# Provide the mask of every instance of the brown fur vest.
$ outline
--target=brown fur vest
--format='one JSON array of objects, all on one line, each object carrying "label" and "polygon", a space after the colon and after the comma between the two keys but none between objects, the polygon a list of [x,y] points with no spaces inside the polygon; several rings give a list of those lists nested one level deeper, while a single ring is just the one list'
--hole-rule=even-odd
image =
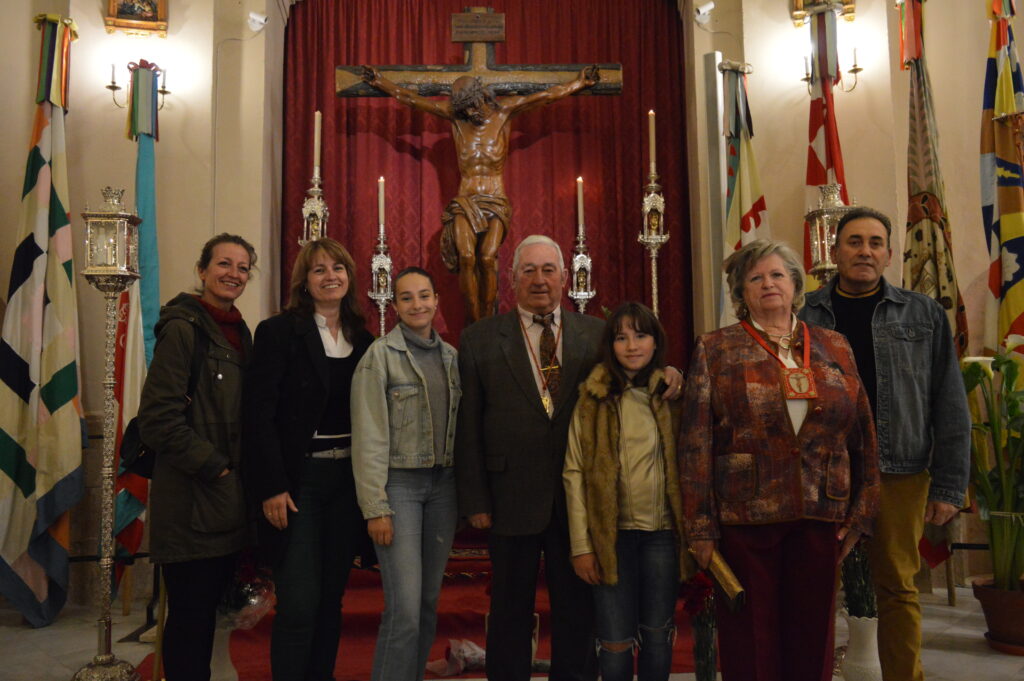
[{"label": "brown fur vest", "polygon": [[[589,534],[605,585],[618,582],[616,547],[619,514],[618,495],[620,426],[617,396],[610,395],[611,374],[599,363],[580,387],[580,396],[576,406],[577,416],[586,427],[581,433],[580,442],[583,459],[582,464]],[[680,411],[678,405],[656,396],[650,400],[663,450],[664,471],[668,500],[675,526],[679,550],[680,578],[685,581],[694,574],[696,568],[683,537],[682,501],[676,455]],[[655,370],[649,379],[648,390],[652,395],[663,375],[662,370]]]}]

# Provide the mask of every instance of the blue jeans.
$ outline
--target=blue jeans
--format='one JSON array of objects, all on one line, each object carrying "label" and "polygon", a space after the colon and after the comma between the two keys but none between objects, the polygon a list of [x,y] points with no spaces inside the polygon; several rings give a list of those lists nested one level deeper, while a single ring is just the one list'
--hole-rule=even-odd
[{"label": "blue jeans", "polygon": [[633,645],[619,651],[608,650],[603,644],[634,644],[637,649],[636,661],[638,681],[666,681],[670,674],[675,627],[674,614],[679,582],[679,560],[675,534],[672,530],[657,531],[619,530],[616,545],[618,568],[618,583],[614,585],[601,585],[594,587],[596,631],[599,643],[599,664],[602,681],[632,681],[634,672]]},{"label": "blue jeans", "polygon": [[394,534],[390,546],[375,546],[381,570],[385,604],[373,661],[372,681],[417,681],[423,679],[428,656],[434,640],[437,606],[445,567],[451,550],[457,517],[457,507],[454,472],[452,468],[434,467],[414,469],[389,469],[386,490],[389,504],[394,513],[392,519]]}]

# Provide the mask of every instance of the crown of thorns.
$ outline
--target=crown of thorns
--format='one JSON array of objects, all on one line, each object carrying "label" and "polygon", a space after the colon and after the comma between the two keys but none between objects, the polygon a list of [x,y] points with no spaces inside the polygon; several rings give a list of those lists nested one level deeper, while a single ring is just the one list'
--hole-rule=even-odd
[{"label": "crown of thorns", "polygon": [[497,105],[497,101],[493,92],[489,87],[485,87],[479,77],[473,77],[469,84],[456,91],[453,91],[451,95],[451,105],[454,112],[461,112],[470,107],[474,106],[479,107],[484,103],[492,107]]}]

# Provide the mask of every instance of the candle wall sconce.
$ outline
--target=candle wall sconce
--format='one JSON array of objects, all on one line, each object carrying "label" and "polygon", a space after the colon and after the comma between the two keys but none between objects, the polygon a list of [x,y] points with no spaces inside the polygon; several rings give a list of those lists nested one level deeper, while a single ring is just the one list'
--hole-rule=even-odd
[{"label": "candle wall sconce", "polygon": [[[116,76],[115,65],[111,63],[111,79],[109,83],[103,87],[111,92],[112,100],[116,107],[123,109],[127,107],[127,101],[123,105],[117,101],[117,93],[123,89],[116,81]],[[171,91],[166,88],[166,70],[157,68],[157,73],[161,80],[160,85],[156,92],[160,95],[160,101],[158,107],[158,111],[163,109],[166,95],[171,94]],[[129,74],[131,69],[129,65]]]},{"label": "candle wall sconce", "polygon": [[[855,0],[791,0],[790,14],[795,27],[800,28],[810,21],[813,16],[832,11],[837,17],[841,17],[847,22],[853,22],[855,18]],[[858,65],[857,48],[852,51],[852,67],[845,72],[852,76],[852,84],[848,88],[842,78],[841,72],[837,69],[839,90],[846,93],[852,92],[858,84],[859,74],[865,70]],[[800,80],[805,83],[809,95],[813,95],[813,87],[817,74],[817,69],[812,67],[812,57],[804,56],[804,75]]]}]

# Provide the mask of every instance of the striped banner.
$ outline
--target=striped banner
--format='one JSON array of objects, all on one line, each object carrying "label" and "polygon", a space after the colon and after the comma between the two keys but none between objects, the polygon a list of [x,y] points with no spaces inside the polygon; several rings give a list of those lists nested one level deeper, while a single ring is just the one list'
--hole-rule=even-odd
[{"label": "striped banner", "polygon": [[1024,115],[1024,88],[1010,21],[1015,12],[1012,1],[993,0],[989,10],[992,26],[984,89],[981,128],[981,189],[983,222],[990,252],[989,287],[985,312],[984,346],[988,350],[995,350],[1009,334],[1024,334],[1024,187],[1020,157],[1017,150],[1018,128]]},{"label": "striped banner", "polygon": [[[141,60],[128,66],[132,75],[127,122],[128,137],[137,140],[136,189],[137,214],[142,221],[139,226],[139,258],[140,278],[120,297],[117,353],[115,361],[117,376],[116,397],[118,404],[118,453],[122,434],[129,421],[137,414],[141,392],[155,343],[154,329],[159,313],[159,276],[155,190],[155,169],[154,144],[158,134],[157,78],[160,72],[156,64]],[[114,578],[116,586],[122,576],[125,563],[141,546],[148,495],[148,480],[119,468],[116,486],[114,530],[118,557]]]},{"label": "striped banner", "polygon": [[68,195],[64,124],[70,44],[76,38],[74,22],[45,14],[37,18],[42,39],[37,106],[22,196],[16,247],[11,270],[7,310],[0,343],[0,591],[34,627],[51,624],[66,600],[68,583],[69,511],[81,498],[83,487],[82,460],[83,424],[79,390],[77,308]]},{"label": "striped banner", "polygon": [[[841,197],[844,204],[849,204],[849,199],[833,99],[833,87],[839,76],[836,33],[836,17],[833,11],[826,11],[811,17],[810,27],[812,55],[811,60],[812,90],[809,121],[809,140],[806,171],[805,205],[810,208],[817,207],[820,194],[819,186],[836,183],[841,184]],[[810,225],[804,222],[804,261],[805,271],[809,272],[812,265],[812,257]],[[808,291],[814,290],[824,283],[809,275],[805,284]]]},{"label": "striped banner", "polygon": [[[753,128],[746,87],[746,75],[736,70],[727,70],[722,73],[726,116],[724,125],[726,140],[727,174],[726,216],[724,247],[726,254],[758,238],[771,238],[765,198],[762,191],[752,143]],[[720,326],[727,326],[737,321],[728,297],[728,288],[723,274],[723,300]]]},{"label": "striped banner", "polygon": [[929,76],[924,55],[922,0],[908,0],[901,6],[902,36],[902,62],[910,77],[908,160],[907,175],[909,198],[903,276],[905,287],[936,299],[946,311],[958,353],[962,357],[967,348],[968,332],[964,302],[959,290],[952,253],[952,242],[944,189],[938,154],[938,136]]}]

